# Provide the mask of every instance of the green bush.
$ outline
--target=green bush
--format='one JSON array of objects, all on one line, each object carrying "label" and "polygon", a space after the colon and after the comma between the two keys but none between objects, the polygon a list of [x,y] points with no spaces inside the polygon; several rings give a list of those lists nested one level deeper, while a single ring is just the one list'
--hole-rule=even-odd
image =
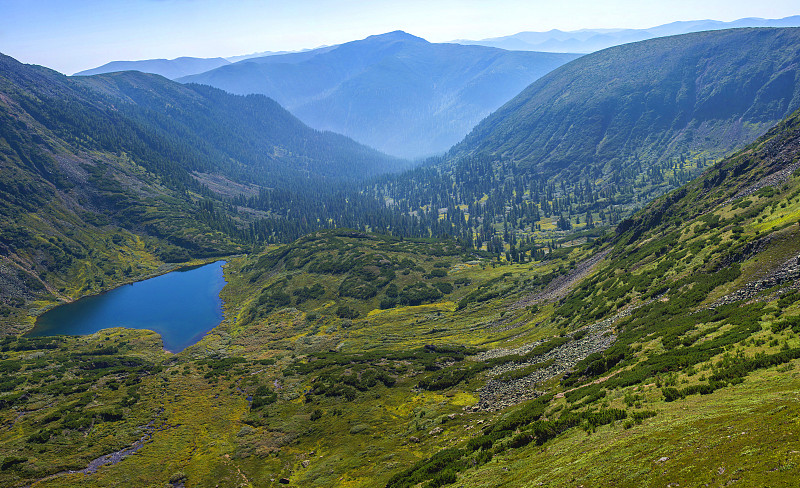
[{"label": "green bush", "polygon": [[277,285],[262,291],[256,303],[259,314],[264,315],[269,313],[278,308],[289,306],[291,303],[291,297],[280,288],[281,285]]},{"label": "green bush", "polygon": [[483,435],[469,439],[467,445],[467,449],[471,451],[484,450],[489,450],[492,446],[494,442],[495,437],[487,435]]},{"label": "green bush", "polygon": [[455,473],[451,470],[445,470],[445,471],[438,473],[428,484],[424,485],[427,488],[437,488],[445,485],[454,483],[457,481],[457,477]]},{"label": "green bush", "polygon": [[435,391],[446,389],[455,386],[463,381],[467,381],[490,366],[485,363],[478,363],[468,367],[458,366],[452,366],[436,372],[428,377],[419,382],[419,387],[426,390]]},{"label": "green bush", "polygon": [[51,430],[47,429],[42,429],[32,434],[27,437],[26,442],[36,444],[43,444],[49,441],[51,437],[55,433]]},{"label": "green bush", "polygon": [[450,294],[453,290],[454,289],[453,285],[447,282],[437,282],[439,283],[434,283],[433,286],[439,290],[442,294]]},{"label": "green bush", "polygon": [[417,282],[403,288],[398,297],[398,303],[402,305],[416,306],[425,303],[434,302],[442,297],[442,292],[436,288],[430,286],[423,282]]},{"label": "green bush", "polygon": [[252,395],[252,400],[250,406],[250,410],[253,411],[258,410],[277,401],[277,393],[262,385],[255,390]]},{"label": "green bush", "polygon": [[305,286],[301,288],[294,290],[293,294],[296,298],[296,304],[300,304],[305,301],[314,299],[318,299],[322,297],[325,293],[325,289],[320,283],[316,283],[310,287]]},{"label": "green bush", "polygon": [[344,304],[337,307],[336,312],[337,317],[347,319],[354,319],[359,316],[359,312],[356,310]]},{"label": "green bush", "polygon": [[16,468],[20,464],[27,462],[28,459],[26,457],[10,456],[6,456],[0,463],[0,471],[4,471]]},{"label": "green bush", "polygon": [[350,297],[362,300],[366,300],[373,297],[377,294],[377,288],[369,282],[357,277],[349,277],[341,282],[338,293],[341,297]]}]

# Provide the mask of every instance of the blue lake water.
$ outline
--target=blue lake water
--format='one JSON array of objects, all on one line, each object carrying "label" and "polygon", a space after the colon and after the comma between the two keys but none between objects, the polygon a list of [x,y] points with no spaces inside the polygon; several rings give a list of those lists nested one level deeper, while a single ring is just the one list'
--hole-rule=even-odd
[{"label": "blue lake water", "polygon": [[87,335],[109,327],[121,327],[151,330],[161,334],[166,351],[178,352],[197,342],[210,330],[219,324],[223,318],[222,303],[219,294],[225,284],[222,267],[223,261],[190,269],[177,271],[117,288],[99,295],[86,297],[71,303],[59,306],[41,315],[28,336],[68,335]]}]

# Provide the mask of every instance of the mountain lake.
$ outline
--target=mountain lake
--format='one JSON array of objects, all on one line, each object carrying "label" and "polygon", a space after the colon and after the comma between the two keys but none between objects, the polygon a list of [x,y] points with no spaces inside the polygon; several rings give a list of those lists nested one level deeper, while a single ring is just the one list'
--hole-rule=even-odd
[{"label": "mountain lake", "polygon": [[172,272],[142,281],[122,286],[98,295],[84,297],[74,302],[58,306],[41,315],[28,336],[79,335],[91,334],[106,328],[121,327],[153,330],[162,336],[165,351],[179,352],[198,341],[223,320],[222,300],[218,295],[226,283],[223,274],[224,260],[210,264]]}]

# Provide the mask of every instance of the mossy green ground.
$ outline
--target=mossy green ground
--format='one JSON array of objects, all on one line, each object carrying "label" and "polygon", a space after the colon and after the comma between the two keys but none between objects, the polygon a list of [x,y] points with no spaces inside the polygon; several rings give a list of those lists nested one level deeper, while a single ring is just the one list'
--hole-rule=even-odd
[{"label": "mossy green ground", "polygon": [[[404,486],[435,486],[437,474],[453,475],[457,486],[670,486],[793,486],[798,479],[800,368],[800,326],[791,321],[800,314],[800,305],[791,281],[760,292],[743,303],[706,310],[715,300],[768,273],[800,250],[795,223],[782,217],[797,211],[800,176],[795,175],[770,194],[761,191],[745,208],[740,201],[711,205],[699,214],[691,193],[672,202],[674,214],[657,221],[633,220],[607,257],[554,303],[525,301],[608,243],[587,243],[549,261],[510,265],[469,253],[449,241],[408,241],[347,231],[322,232],[258,255],[233,257],[226,267],[225,320],[197,344],[176,355],[163,352],[157,335],[146,331],[108,330],[86,337],[49,340],[4,339],[1,364],[4,369],[0,438],[0,484],[7,486],[259,486],[281,486],[284,477],[294,486],[374,487],[393,479]],[[560,335],[624,311],[632,313],[608,326],[619,338],[606,352],[587,357],[568,378],[552,378],[536,387],[557,396],[546,404],[541,417],[520,417],[532,403],[496,411],[473,411],[487,370],[470,355],[489,348],[517,346]],[[92,474],[58,472],[83,468],[93,459],[135,443],[146,434],[150,436],[137,453]],[[452,446],[455,460],[407,485],[402,476],[410,467]],[[545,438],[539,429],[562,419],[580,419]],[[468,440],[495,433],[486,446],[470,452]],[[616,412],[618,420],[593,424],[586,420],[605,412]],[[772,236],[754,255],[747,254],[745,244]]]},{"label": "mossy green ground", "polygon": [[[551,271],[553,264],[497,265],[486,262],[468,264],[453,256],[446,280],[467,283],[435,303],[379,309],[374,301],[347,300],[363,313],[355,319],[341,319],[334,314],[336,296],[302,303],[302,309],[289,307],[272,312],[266,318],[241,326],[239,321],[255,295],[247,274],[241,271],[251,260],[232,258],[225,271],[229,283],[224,290],[226,321],[195,345],[175,356],[155,350],[148,354],[160,367],[157,373],[141,377],[140,401],[128,410],[124,428],[119,422],[108,425],[119,429],[114,444],[76,448],[74,462],[59,465],[49,458],[28,455],[34,448],[57,456],[62,435],[56,434],[40,447],[28,447],[22,442],[39,424],[17,423],[16,441],[0,440],[0,456],[22,455],[28,459],[2,474],[5,479],[40,480],[36,486],[159,486],[177,473],[186,473],[188,486],[268,485],[285,476],[305,486],[370,486],[448,444],[464,440],[486,413],[465,413],[464,409],[477,402],[475,379],[443,392],[417,390],[418,381],[430,373],[413,364],[402,366],[393,387],[378,385],[358,394],[355,400],[307,394],[313,385],[314,376],[285,374],[286,367],[304,361],[305,355],[334,348],[345,354],[371,350],[402,351],[430,344],[483,344],[500,341],[504,345],[538,339],[550,333],[533,326],[537,312],[524,311],[513,318],[519,324],[512,333],[492,329],[504,311],[488,302],[456,311],[456,301],[491,279],[510,296],[529,291],[522,277],[533,269]],[[140,451],[116,465],[103,467],[93,474],[62,474],[49,478],[44,475],[62,465],[75,469],[106,452],[122,448],[138,439],[136,431],[154,420],[155,432]],[[137,340],[158,336],[144,331],[121,331],[113,329],[84,338],[70,338],[64,348],[87,352],[120,332]],[[278,392],[278,401],[266,408],[254,423],[247,399],[257,385],[266,385]],[[242,356],[246,361],[209,378],[204,359]],[[413,249],[402,254],[429,272],[435,257]],[[323,276],[314,279],[335,290],[341,276]],[[122,391],[107,399],[98,395],[94,401],[113,405],[123,400]],[[423,270],[398,276],[403,280],[422,280]],[[291,283],[299,287],[313,281],[300,274]],[[309,420],[316,409],[322,412],[321,418]],[[99,434],[93,426],[87,439]],[[270,279],[282,279],[284,271]],[[40,409],[42,404],[24,407]]]},{"label": "mossy green ground", "polygon": [[[696,395],[671,403],[655,400],[645,402],[645,407],[659,412],[656,417],[626,429],[622,423],[600,427],[590,434],[576,428],[561,437],[542,446],[527,447],[499,456],[459,481],[458,485],[468,487],[533,487],[537,486],[570,487],[617,486],[624,487],[709,486],[794,487],[800,475],[800,403],[800,376],[796,361],[788,366],[752,375],[742,384],[717,391],[710,395]],[[652,396],[653,387],[644,387],[640,393],[646,397]]]}]

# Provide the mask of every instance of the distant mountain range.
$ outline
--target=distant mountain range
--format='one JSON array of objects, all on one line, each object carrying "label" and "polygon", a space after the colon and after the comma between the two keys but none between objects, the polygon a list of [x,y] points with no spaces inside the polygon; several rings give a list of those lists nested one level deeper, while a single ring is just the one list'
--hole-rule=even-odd
[{"label": "distant mountain range", "polygon": [[257,52],[241,55],[225,57],[225,59],[231,63],[234,63],[254,58],[259,58],[269,56],[288,54],[299,53],[314,50],[323,49],[331,46],[318,46],[320,47],[309,49],[303,49],[292,51],[265,51]]},{"label": "distant mountain range", "polygon": [[254,58],[304,52],[309,50],[305,49],[298,51],[265,51],[242,55],[233,56],[224,58],[220,57],[212,58],[181,57],[173,59],[154,59],[130,61],[113,61],[98,67],[74,73],[74,76],[86,76],[123,71],[139,71],[145,73],[157,74],[172,80],[182,77],[200,73],[233,63]]},{"label": "distant mountain range", "polygon": [[464,46],[456,44],[435,44],[403,32],[397,31],[335,46],[291,54],[254,58],[196,75],[179,78],[180,82],[207,84],[235,94],[259,93],[272,97],[311,127],[340,133],[392,155],[411,158],[441,153],[460,140],[474,125],[533,81],[555,68],[579,56],[571,54],[513,52],[480,46]]},{"label": "distant mountain range", "polygon": [[622,44],[654,38],[708,30],[745,27],[775,27],[800,26],[800,15],[779,19],[746,18],[730,22],[707,20],[675,22],[647,29],[586,29],[575,31],[522,32],[514,35],[477,41],[460,40],[453,44],[434,44],[401,31],[393,32],[343,44],[289,53],[268,51],[227,58],[179,58],[172,60],[117,61],[76,74],[87,75],[127,70],[155,73],[185,83],[207,84],[237,94],[264,94],[274,99],[311,127],[340,133],[392,155],[413,159],[442,153],[458,142],[479,122],[538,78],[580,55],[562,53],[587,53]]},{"label": "distant mountain range", "polygon": [[133,61],[114,61],[99,67],[75,73],[76,76],[83,76],[124,71],[139,71],[145,73],[157,74],[170,79],[174,79],[211,70],[232,63],[224,58],[206,58],[180,57],[172,60],[162,59],[157,59]]},{"label": "distant mountain range", "polygon": [[710,20],[680,21],[645,29],[584,29],[573,31],[563,31],[555,29],[543,32],[526,31],[507,36],[477,40],[457,40],[452,42],[468,45],[480,45],[512,50],[551,52],[589,53],[613,46],[660,37],[710,30],[750,27],[800,27],[800,15],[779,19],[745,18],[729,22]]}]

